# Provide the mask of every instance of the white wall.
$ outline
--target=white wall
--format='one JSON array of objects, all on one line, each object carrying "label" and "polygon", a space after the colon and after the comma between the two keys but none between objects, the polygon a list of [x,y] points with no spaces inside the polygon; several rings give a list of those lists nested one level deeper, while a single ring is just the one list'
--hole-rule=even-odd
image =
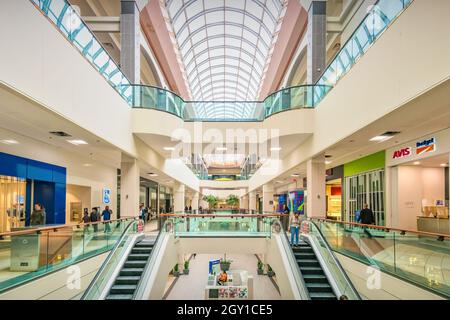
[{"label": "white wall", "polygon": [[[68,184],[66,187],[66,223],[74,222],[75,223],[79,223],[82,218],[84,208],[88,208],[90,213],[91,207],[92,209],[91,202],[91,187],[80,186]],[[71,221],[70,205],[72,202],[76,203],[81,202],[81,209],[80,216],[78,220]]]},{"label": "white wall", "polygon": [[445,172],[444,168],[431,168],[415,166],[399,166],[394,170],[391,179],[398,180],[393,183],[392,188],[395,188],[395,195],[392,199],[393,208],[392,213],[392,227],[410,230],[417,230],[417,217],[422,215],[422,202],[429,205],[435,204],[436,200],[444,200],[445,196]]}]

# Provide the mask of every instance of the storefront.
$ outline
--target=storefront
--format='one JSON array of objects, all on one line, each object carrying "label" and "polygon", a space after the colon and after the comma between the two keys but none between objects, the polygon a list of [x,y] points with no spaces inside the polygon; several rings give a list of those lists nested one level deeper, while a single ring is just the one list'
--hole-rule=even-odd
[{"label": "storefront", "polygon": [[31,213],[35,204],[40,202],[45,210],[45,224],[64,224],[66,220],[66,168],[45,163],[4,153],[0,153],[0,232],[7,232],[20,227],[29,226]]},{"label": "storefront", "polygon": [[342,187],[344,175],[344,169],[343,165],[338,167],[332,168],[326,171],[326,213],[327,219],[338,220],[338,221],[342,220],[343,205],[342,196]]},{"label": "storefront", "polygon": [[420,137],[407,143],[397,146],[386,151],[386,162],[389,172],[390,194],[390,211],[391,225],[396,228],[450,234],[449,213],[449,171],[448,167],[450,150],[450,129],[448,129],[431,135]]},{"label": "storefront", "polygon": [[367,204],[374,214],[375,218],[375,224],[384,226],[386,222],[385,219],[385,150],[351,162],[344,165],[344,215],[345,221],[356,222],[360,211],[363,209],[364,204]]}]

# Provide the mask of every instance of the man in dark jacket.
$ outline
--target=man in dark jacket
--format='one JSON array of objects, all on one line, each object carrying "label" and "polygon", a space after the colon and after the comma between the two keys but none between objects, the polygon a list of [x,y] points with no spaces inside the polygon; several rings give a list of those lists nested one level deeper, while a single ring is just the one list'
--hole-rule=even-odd
[{"label": "man in dark jacket", "polygon": [[369,208],[368,204],[364,204],[364,208],[360,213],[360,217],[359,219],[360,223],[364,224],[368,224],[370,225],[375,224],[375,221],[373,211]]},{"label": "man in dark jacket", "polygon": [[91,212],[90,215],[90,219],[92,223],[94,221],[93,228],[94,232],[97,232],[98,230],[98,224],[94,222],[99,222],[97,221],[101,220],[99,218],[98,212],[96,207],[93,207]]}]

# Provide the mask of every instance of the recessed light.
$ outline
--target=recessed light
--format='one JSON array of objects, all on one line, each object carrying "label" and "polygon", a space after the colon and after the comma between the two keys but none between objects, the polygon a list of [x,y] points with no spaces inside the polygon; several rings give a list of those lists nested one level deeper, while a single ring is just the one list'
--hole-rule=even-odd
[{"label": "recessed light", "polygon": [[6,140],[1,140],[0,142],[8,145],[19,144],[19,142],[15,140],[11,139],[4,139]]},{"label": "recessed light", "polygon": [[155,173],[148,173],[149,176],[153,177],[157,177],[159,175]]},{"label": "recessed light", "polygon": [[279,147],[271,147],[270,150],[273,151],[279,151],[283,148]]},{"label": "recessed light", "polygon": [[219,151],[227,151],[227,147],[217,147],[216,150]]},{"label": "recessed light", "polygon": [[301,175],[299,174],[293,174],[290,176],[294,177],[298,177]]},{"label": "recessed light", "polygon": [[163,149],[166,151],[174,151],[175,149],[175,147],[164,147]]},{"label": "recessed light", "polygon": [[85,164],[82,165],[86,167],[90,167],[93,165],[89,163],[85,163]]},{"label": "recessed light", "polygon": [[381,142],[386,141],[392,138],[392,136],[388,136],[380,135],[381,136],[376,136],[370,139],[369,141],[374,142]]},{"label": "recessed light", "polygon": [[448,165],[446,163],[442,163],[441,165],[440,163],[440,166],[445,167]]},{"label": "recessed light", "polygon": [[416,165],[420,165],[420,162],[418,161],[416,161],[412,164]]},{"label": "recessed light", "polygon": [[327,161],[329,160],[325,161],[326,166],[327,165],[332,163],[332,161]]},{"label": "recessed light", "polygon": [[68,140],[66,141],[74,145],[85,145],[89,144],[85,141],[80,139],[75,139],[71,140]]}]

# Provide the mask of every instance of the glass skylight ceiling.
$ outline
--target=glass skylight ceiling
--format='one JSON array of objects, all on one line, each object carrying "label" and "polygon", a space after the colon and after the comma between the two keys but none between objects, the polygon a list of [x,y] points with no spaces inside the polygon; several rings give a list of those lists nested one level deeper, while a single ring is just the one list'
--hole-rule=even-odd
[{"label": "glass skylight ceiling", "polygon": [[[175,47],[179,54],[192,97],[196,101],[256,101],[267,69],[285,10],[285,0],[165,0],[165,9],[167,14],[169,27],[173,31]],[[219,112],[214,109],[215,104],[204,105],[196,111],[198,117],[211,118],[222,117],[251,118],[254,108],[249,108],[244,105],[230,103],[222,105],[230,107]]]}]

